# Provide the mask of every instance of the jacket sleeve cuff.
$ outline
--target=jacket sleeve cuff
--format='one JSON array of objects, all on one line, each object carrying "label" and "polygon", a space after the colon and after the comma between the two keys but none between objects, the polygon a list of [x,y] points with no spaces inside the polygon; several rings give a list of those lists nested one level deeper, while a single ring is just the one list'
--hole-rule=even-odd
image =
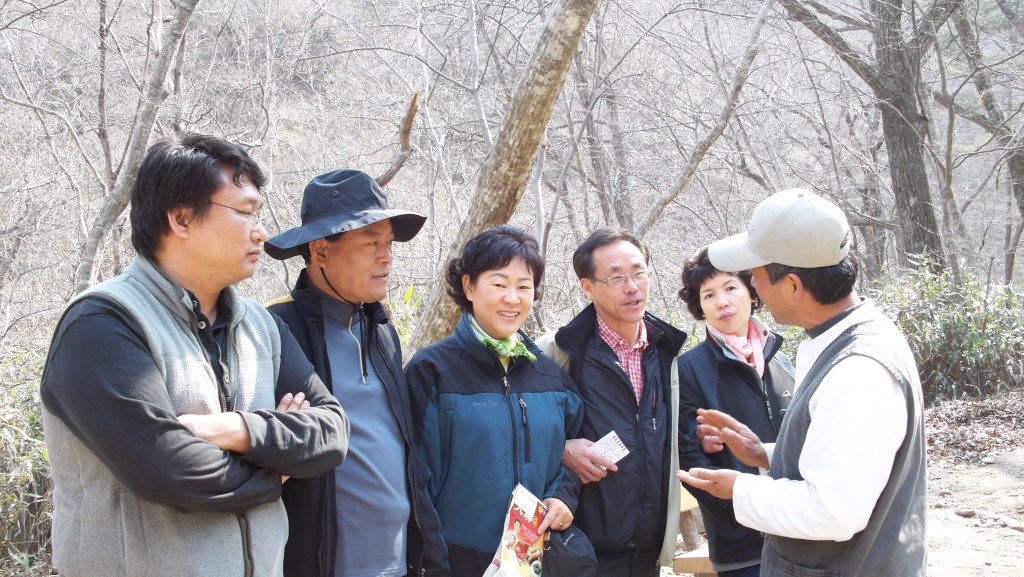
[{"label": "jacket sleeve cuff", "polygon": [[268,422],[255,413],[238,412],[244,420],[249,432],[250,447],[248,451],[240,456],[245,460],[258,465],[269,457],[269,449],[265,441],[267,437],[268,429]]}]

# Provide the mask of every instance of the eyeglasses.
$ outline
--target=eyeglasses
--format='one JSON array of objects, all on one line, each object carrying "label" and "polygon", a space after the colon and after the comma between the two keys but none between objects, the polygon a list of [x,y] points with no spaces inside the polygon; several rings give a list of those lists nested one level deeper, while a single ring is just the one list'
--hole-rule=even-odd
[{"label": "eyeglasses", "polygon": [[615,275],[604,279],[592,278],[592,280],[604,283],[611,288],[620,288],[625,286],[630,278],[637,285],[645,284],[649,281],[648,272],[647,270],[642,270],[626,275]]},{"label": "eyeglasses", "polygon": [[252,230],[256,230],[260,226],[261,220],[261,210],[257,210],[252,212],[242,210],[210,200],[208,200],[209,203],[226,208],[227,208],[240,214],[244,214],[250,218],[250,225]]}]

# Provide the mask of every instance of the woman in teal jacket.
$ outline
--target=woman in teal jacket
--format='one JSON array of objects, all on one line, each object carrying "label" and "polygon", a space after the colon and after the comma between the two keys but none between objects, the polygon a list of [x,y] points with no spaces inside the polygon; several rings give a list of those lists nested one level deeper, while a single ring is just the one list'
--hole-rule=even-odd
[{"label": "woman in teal jacket", "polygon": [[518,482],[544,501],[548,511],[541,529],[563,530],[572,523],[580,481],[560,464],[565,438],[575,438],[582,421],[582,404],[573,382],[564,371],[538,349],[521,329],[539,295],[544,266],[535,238],[515,227],[503,225],[486,230],[468,242],[461,256],[448,265],[448,292],[465,312],[452,335],[417,352],[405,369],[411,393],[419,450],[431,474],[428,489],[440,517],[453,577],[481,577],[496,552],[503,534],[502,526],[512,491]]}]

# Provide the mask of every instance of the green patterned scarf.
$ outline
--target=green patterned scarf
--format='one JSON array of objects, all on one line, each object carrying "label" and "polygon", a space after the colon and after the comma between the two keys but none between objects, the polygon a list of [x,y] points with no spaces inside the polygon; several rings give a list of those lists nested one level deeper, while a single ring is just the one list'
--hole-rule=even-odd
[{"label": "green patterned scarf", "polygon": [[538,360],[533,353],[529,351],[525,344],[520,341],[517,334],[513,334],[509,339],[501,340],[494,339],[488,335],[482,330],[472,314],[467,314],[469,321],[475,335],[484,345],[495,352],[500,358],[505,359],[518,356],[522,356],[527,358],[532,361]]}]

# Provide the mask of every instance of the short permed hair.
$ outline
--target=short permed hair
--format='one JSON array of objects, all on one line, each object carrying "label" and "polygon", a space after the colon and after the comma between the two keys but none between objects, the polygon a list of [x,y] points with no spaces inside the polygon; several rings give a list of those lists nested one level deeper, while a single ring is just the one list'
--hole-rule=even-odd
[{"label": "short permed hair", "polygon": [[472,304],[467,298],[463,287],[462,276],[468,275],[471,283],[475,283],[480,275],[485,272],[502,268],[517,258],[522,259],[532,272],[534,287],[534,301],[540,300],[542,295],[541,282],[545,266],[537,241],[532,235],[515,226],[504,224],[488,229],[478,234],[467,242],[460,257],[452,259],[448,264],[447,273],[447,292],[464,312],[472,311]]},{"label": "short permed hair", "polygon": [[608,227],[595,230],[573,253],[573,266],[578,279],[593,278],[595,265],[594,252],[600,248],[621,241],[629,242],[640,250],[644,258],[645,264],[649,264],[650,258],[649,250],[640,240],[623,229],[618,227]]},{"label": "short permed hair", "polygon": [[266,177],[257,164],[241,146],[215,136],[187,133],[177,142],[170,139],[160,139],[150,146],[140,168],[131,192],[130,220],[132,228],[131,241],[137,253],[152,260],[160,247],[164,236],[171,232],[166,213],[176,208],[185,208],[191,211],[194,219],[202,220],[210,209],[209,198],[225,184],[223,171],[230,171],[233,182],[240,187],[244,177],[259,191],[266,183]]},{"label": "short permed hair", "polygon": [[705,315],[700,304],[700,289],[705,282],[719,274],[727,274],[738,278],[748,290],[754,301],[751,306],[751,314],[761,311],[763,304],[751,283],[752,275],[749,271],[725,272],[715,268],[708,258],[708,247],[704,246],[692,257],[684,262],[681,275],[682,287],[677,293],[680,299],[686,303],[688,310],[696,320],[705,320]]}]

